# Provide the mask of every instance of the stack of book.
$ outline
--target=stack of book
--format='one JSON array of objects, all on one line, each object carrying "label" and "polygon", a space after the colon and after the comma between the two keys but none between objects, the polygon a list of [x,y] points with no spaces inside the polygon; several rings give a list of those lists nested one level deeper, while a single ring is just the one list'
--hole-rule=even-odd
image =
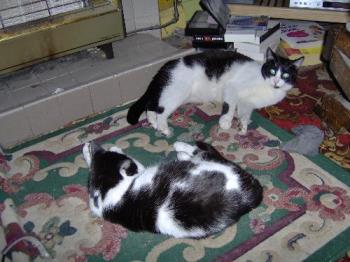
[{"label": "stack of book", "polygon": [[290,59],[296,59],[304,55],[304,59],[303,66],[312,65],[316,65],[321,63],[321,56],[322,50],[325,31],[323,27],[316,22],[287,20],[283,20],[281,23],[281,42],[277,49],[278,53]]},{"label": "stack of book", "polygon": [[188,23],[185,30],[185,35],[193,37],[192,46],[196,48],[235,48],[240,52],[254,59],[262,61],[265,59],[265,54],[268,47],[275,49],[280,39],[280,26],[279,21],[271,20],[266,16],[231,16],[228,7],[220,0],[200,0],[200,4],[203,10],[196,11]]},{"label": "stack of book", "polygon": [[270,47],[273,50],[277,50],[276,49],[279,44],[281,35],[280,24],[279,20],[266,20],[266,26],[260,26],[248,28],[246,26],[236,27],[233,31],[229,28],[225,33],[225,41],[229,41],[234,43],[234,47],[238,52],[250,57],[255,60],[260,61],[264,61],[265,59],[266,50]]}]

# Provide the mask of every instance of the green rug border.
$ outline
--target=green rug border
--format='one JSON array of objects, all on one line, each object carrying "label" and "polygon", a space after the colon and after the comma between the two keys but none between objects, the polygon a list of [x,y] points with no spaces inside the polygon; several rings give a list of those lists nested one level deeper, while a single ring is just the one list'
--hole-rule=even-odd
[{"label": "green rug border", "polygon": [[[336,261],[346,255],[346,252],[349,251],[350,247],[349,234],[350,236],[350,227],[346,229],[341,233],[333,239],[328,242],[318,250],[305,259],[304,262],[310,262],[319,261],[317,262],[326,261]],[[336,245],[339,241],[343,243],[347,243],[348,241],[348,245],[343,246],[341,245]]]}]

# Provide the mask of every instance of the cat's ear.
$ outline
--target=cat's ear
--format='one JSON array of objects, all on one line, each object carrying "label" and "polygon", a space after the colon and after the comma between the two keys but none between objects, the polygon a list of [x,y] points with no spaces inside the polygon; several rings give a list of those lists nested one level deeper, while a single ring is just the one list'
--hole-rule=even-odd
[{"label": "cat's ear", "polygon": [[136,174],[137,174],[138,170],[137,166],[131,159],[127,159],[121,164],[119,172],[123,177],[128,176],[132,176]]},{"label": "cat's ear", "polygon": [[266,60],[274,60],[276,59],[276,55],[270,47],[269,47],[266,52]]},{"label": "cat's ear", "polygon": [[298,68],[301,66],[304,60],[304,56],[297,59],[292,61],[292,64]]},{"label": "cat's ear", "polygon": [[93,156],[96,152],[101,151],[105,151],[102,147],[101,145],[94,141],[91,141],[90,144],[90,151]]},{"label": "cat's ear", "polygon": [[92,160],[95,153],[99,151],[104,151],[104,150],[100,145],[93,141],[90,142],[86,143],[85,143],[83,147],[83,156],[89,168],[91,167]]}]

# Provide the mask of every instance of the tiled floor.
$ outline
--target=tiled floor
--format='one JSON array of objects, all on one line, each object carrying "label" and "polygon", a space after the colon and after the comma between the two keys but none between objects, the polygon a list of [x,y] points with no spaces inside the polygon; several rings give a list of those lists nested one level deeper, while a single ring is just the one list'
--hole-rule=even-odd
[{"label": "tiled floor", "polygon": [[162,64],[169,59],[185,55],[194,51],[193,49],[180,50],[148,34],[138,34],[113,43],[115,59],[105,59],[103,52],[96,48],[88,50],[33,66],[7,75],[0,76],[0,144],[4,149],[42,134],[55,130],[68,123],[95,113],[103,111],[138,98],[145,90],[150,80]]}]

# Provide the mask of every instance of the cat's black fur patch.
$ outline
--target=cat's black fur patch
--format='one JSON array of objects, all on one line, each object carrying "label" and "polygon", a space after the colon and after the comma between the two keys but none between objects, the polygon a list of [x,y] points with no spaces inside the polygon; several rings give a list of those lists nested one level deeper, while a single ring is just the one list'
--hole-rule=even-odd
[{"label": "cat's black fur patch", "polygon": [[108,190],[116,185],[123,179],[119,172],[116,172],[117,169],[118,171],[125,160],[131,160],[127,156],[113,152],[100,150],[94,154],[94,160],[92,164],[92,170],[93,174],[90,179],[89,184],[100,189],[101,196],[104,197]]},{"label": "cat's black fur patch", "polygon": [[241,62],[252,61],[252,59],[248,57],[236,52],[228,51],[214,50],[216,51],[210,51],[198,54],[195,54],[184,57],[183,60],[186,65],[192,68],[196,63],[201,65],[205,68],[205,72],[208,78],[211,79],[214,77],[218,80],[229,68],[233,62]]},{"label": "cat's black fur patch", "polygon": [[212,146],[206,143],[200,141],[196,141],[196,144],[198,148],[195,152],[194,155],[199,154],[201,154],[201,158],[204,160],[208,161],[212,161],[224,164],[231,164],[229,165],[235,164],[226,159]]},{"label": "cat's black fur patch", "polygon": [[[215,223],[216,219],[221,215],[225,204],[225,192],[221,190],[225,185],[226,179],[223,173],[215,172],[207,172],[200,175],[207,178],[200,181],[202,183],[194,183],[194,185],[191,189],[191,191],[184,191],[178,190],[174,192],[171,202],[172,203],[172,207],[175,211],[175,219],[182,222],[180,223],[184,228],[189,229],[194,227],[207,229]],[[213,188],[209,192],[207,188]],[[236,207],[232,207],[233,210]]]}]

